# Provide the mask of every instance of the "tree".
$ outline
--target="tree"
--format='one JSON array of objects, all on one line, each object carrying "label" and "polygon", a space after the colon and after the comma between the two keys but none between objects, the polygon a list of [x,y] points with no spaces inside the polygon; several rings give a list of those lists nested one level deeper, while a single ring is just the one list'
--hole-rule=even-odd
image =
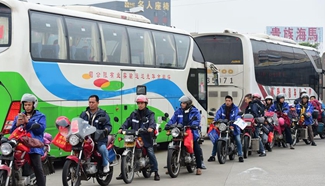
[{"label": "tree", "polygon": [[307,42],[301,42],[303,43],[299,43],[299,45],[310,47],[317,49],[318,49],[318,48],[320,44],[321,43],[314,43],[314,44]]}]

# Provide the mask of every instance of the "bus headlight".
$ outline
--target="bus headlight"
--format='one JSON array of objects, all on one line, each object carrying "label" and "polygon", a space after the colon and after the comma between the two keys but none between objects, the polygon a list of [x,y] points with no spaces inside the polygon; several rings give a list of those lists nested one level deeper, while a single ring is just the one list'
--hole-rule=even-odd
[{"label": "bus headlight", "polygon": [[13,150],[11,145],[8,143],[5,143],[1,144],[0,150],[1,148],[1,153],[5,156],[10,155],[8,154],[12,153],[12,149]]},{"label": "bus headlight", "polygon": [[69,143],[73,146],[77,145],[78,143],[79,145],[79,137],[76,135],[71,135],[69,138]]},{"label": "bus headlight", "polygon": [[173,137],[178,137],[180,133],[180,130],[177,128],[173,128],[175,129],[172,129],[171,133]]},{"label": "bus headlight", "polygon": [[220,132],[221,131],[225,131],[227,127],[226,124],[222,123],[221,123],[219,127]]}]

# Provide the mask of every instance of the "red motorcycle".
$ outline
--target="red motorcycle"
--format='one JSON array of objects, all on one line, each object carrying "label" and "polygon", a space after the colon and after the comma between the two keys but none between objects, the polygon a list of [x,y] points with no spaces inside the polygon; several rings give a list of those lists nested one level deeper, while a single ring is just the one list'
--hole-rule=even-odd
[{"label": "red motorcycle", "polygon": [[251,154],[253,149],[252,148],[252,136],[254,135],[255,129],[255,120],[253,115],[251,114],[244,114],[242,118],[246,124],[246,126],[243,131],[244,132],[243,139],[243,152],[244,158],[247,158],[249,154],[250,156]]},{"label": "red motorcycle", "polygon": [[291,122],[288,116],[283,114],[282,112],[276,112],[278,119],[278,123],[275,123],[274,128],[274,140],[275,144],[277,144],[280,148],[281,144],[283,147],[286,147],[285,133],[284,133],[286,122],[290,127]]},{"label": "red motorcycle", "polygon": [[[117,155],[114,149],[114,144],[115,136],[110,135],[106,135],[104,130],[97,130],[96,127],[90,125],[89,122],[84,120],[80,118],[73,118],[69,126],[69,123],[64,121],[57,123],[59,131],[64,138],[67,143],[66,146],[71,147],[71,155],[67,157],[63,168],[62,175],[62,182],[64,186],[68,186],[70,181],[72,185],[77,186],[81,186],[81,180],[85,180],[87,181],[92,178],[96,177],[97,182],[102,186],[107,186],[110,182],[112,178],[113,174],[113,166],[119,164],[116,157]],[[104,173],[103,171],[101,154],[97,150],[95,142],[108,137],[107,149],[109,153],[110,170],[108,173]],[[99,118],[98,123],[105,123],[107,119],[103,118]]]},{"label": "red motorcycle", "polygon": [[[31,147],[28,143],[27,145],[26,137],[34,140],[28,131],[32,129],[40,128],[40,124],[33,124],[29,130],[25,130],[23,125],[16,128],[12,134],[8,138],[4,137],[1,138],[1,142],[0,171],[0,186],[6,186],[10,185],[15,186],[17,185],[22,186],[30,186],[37,185],[35,175],[31,167],[31,163],[30,158],[28,153]],[[44,138],[44,145],[38,140],[38,147],[44,146],[44,154],[41,158],[43,165],[44,175],[48,175],[54,173],[55,171],[53,166],[52,159],[48,154],[50,150],[50,144],[52,139],[51,134],[45,133]]]}]

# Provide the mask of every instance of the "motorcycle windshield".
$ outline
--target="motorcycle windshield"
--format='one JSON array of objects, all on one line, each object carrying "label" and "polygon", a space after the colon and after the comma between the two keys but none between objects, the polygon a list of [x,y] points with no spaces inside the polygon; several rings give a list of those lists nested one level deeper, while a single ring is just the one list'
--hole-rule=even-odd
[{"label": "motorcycle windshield", "polygon": [[274,113],[272,118],[274,122],[275,125],[278,125],[278,118],[276,113]]},{"label": "motorcycle windshield", "polygon": [[243,119],[253,119],[255,117],[251,114],[244,114]]},{"label": "motorcycle windshield", "polygon": [[69,134],[69,136],[73,134],[77,134],[78,135],[83,139],[87,136],[92,134],[96,131],[96,127],[90,125],[88,121],[84,120],[81,118],[73,118],[71,122]]}]

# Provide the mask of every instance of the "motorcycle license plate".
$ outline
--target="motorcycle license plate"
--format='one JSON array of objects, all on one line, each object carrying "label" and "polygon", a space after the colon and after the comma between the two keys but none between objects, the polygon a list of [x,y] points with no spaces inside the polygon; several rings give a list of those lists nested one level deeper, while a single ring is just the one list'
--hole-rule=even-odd
[{"label": "motorcycle license plate", "polygon": [[126,147],[134,147],[135,146],[135,142],[125,142],[124,145]]}]

